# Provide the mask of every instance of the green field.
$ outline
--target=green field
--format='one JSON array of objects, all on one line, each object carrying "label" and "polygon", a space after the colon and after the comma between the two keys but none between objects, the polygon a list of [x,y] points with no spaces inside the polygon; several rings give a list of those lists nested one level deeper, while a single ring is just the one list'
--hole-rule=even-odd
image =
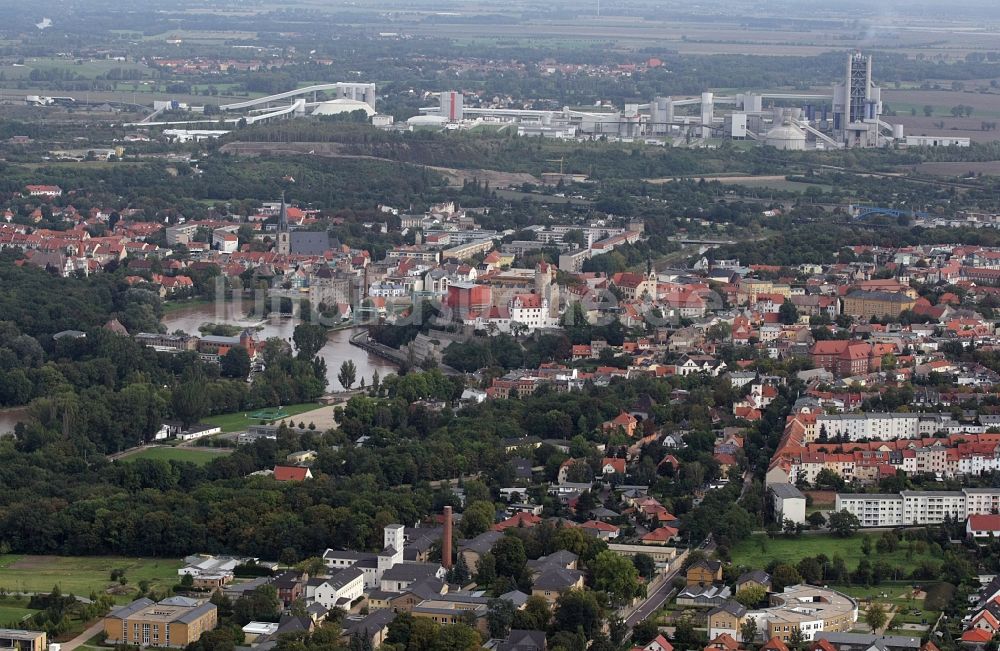
[{"label": "green field", "polygon": [[[731,551],[732,560],[735,564],[756,568],[764,568],[773,560],[794,565],[803,558],[824,554],[831,559],[836,555],[843,558],[848,568],[853,571],[864,556],[861,550],[863,534],[858,533],[850,538],[838,538],[827,535],[804,535],[798,538],[779,538],[769,539],[763,534],[754,535],[735,546]],[[868,558],[872,562],[882,560],[908,571],[924,560],[936,560],[935,556],[929,553],[921,554],[914,553],[909,561],[906,557],[906,543],[902,541],[896,552],[881,554],[874,550],[879,535],[869,534],[872,539],[873,552]]]},{"label": "green field", "polygon": [[[261,424],[261,421],[246,417],[252,412],[248,411],[214,416],[203,419],[204,423],[221,426],[223,432],[233,432],[246,430],[247,426]],[[321,403],[305,403],[293,405],[282,406],[282,410],[292,417],[302,413],[316,409],[322,406]]]},{"label": "green field", "polygon": [[38,611],[27,608],[27,598],[18,598],[7,596],[0,599],[0,627],[16,625],[28,616]]},{"label": "green field", "polygon": [[[134,598],[140,581],[148,580],[151,588],[166,590],[177,582],[177,571],[182,565],[179,560],[112,557],[72,557],[17,555],[0,555],[0,587],[7,591],[38,592],[49,592],[56,584],[64,594],[71,593],[82,596],[89,596],[91,592],[101,593],[110,588],[115,588],[116,599],[120,602],[126,602]],[[110,572],[117,568],[124,569],[128,582],[124,589],[110,579]]]},{"label": "green field", "polygon": [[220,456],[230,453],[230,449],[203,448],[199,447],[179,447],[166,446],[162,447],[148,448],[136,454],[125,457],[121,461],[134,461],[140,459],[189,462],[199,465],[205,465]]}]

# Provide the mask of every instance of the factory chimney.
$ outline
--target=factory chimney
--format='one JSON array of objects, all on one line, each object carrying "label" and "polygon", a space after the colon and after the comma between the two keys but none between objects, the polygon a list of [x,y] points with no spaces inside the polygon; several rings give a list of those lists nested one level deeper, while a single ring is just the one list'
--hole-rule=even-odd
[{"label": "factory chimney", "polygon": [[444,506],[444,513],[443,534],[442,543],[442,564],[444,568],[450,570],[452,567],[452,506]]}]

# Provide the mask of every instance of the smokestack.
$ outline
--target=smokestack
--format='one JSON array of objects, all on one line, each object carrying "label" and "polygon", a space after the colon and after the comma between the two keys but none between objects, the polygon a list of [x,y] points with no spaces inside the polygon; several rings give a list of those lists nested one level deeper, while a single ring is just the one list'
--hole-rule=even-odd
[{"label": "smokestack", "polygon": [[444,524],[442,544],[442,564],[444,568],[450,570],[452,567],[452,506],[444,506]]}]

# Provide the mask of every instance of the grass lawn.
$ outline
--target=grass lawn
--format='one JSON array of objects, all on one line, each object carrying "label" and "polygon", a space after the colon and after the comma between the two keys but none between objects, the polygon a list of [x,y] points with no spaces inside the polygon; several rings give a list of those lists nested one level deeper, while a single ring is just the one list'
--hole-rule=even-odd
[{"label": "grass lawn", "polygon": [[27,616],[33,614],[38,611],[27,608],[28,598],[18,598],[7,596],[0,599],[0,626],[15,626]]},{"label": "grass lawn", "polygon": [[150,581],[151,587],[165,590],[177,582],[177,571],[182,565],[181,560],[148,558],[102,557],[74,557],[19,555],[1,555],[0,560],[0,587],[10,591],[37,592],[49,592],[57,584],[64,594],[72,593],[84,597],[95,591],[99,593],[118,587],[118,583],[110,580],[110,572],[117,568],[124,569],[128,583],[125,590],[116,590],[116,601],[127,602],[133,599],[139,582],[145,580]]},{"label": "grass lawn", "polygon": [[[839,538],[828,535],[804,535],[798,538],[779,538],[769,539],[763,534],[756,534],[736,545],[731,551],[732,561],[737,564],[757,568],[764,568],[773,560],[794,565],[803,558],[824,554],[831,559],[836,555],[843,558],[848,568],[853,571],[863,556],[861,549],[864,534],[857,533],[849,538]],[[914,553],[911,560],[906,559],[906,543],[902,542],[896,552],[881,554],[874,549],[878,536],[871,533],[873,551],[869,558],[871,562],[883,560],[894,566],[901,567],[906,571],[910,571],[923,560],[936,560],[935,556],[929,553],[921,554]]]},{"label": "grass lawn", "polygon": [[125,457],[121,461],[134,461],[138,459],[145,459],[169,461],[171,460],[189,462],[199,465],[206,465],[217,457],[231,453],[231,449],[221,448],[177,447],[166,446],[164,447],[148,448],[136,454]]},{"label": "grass lawn", "polygon": [[[223,432],[232,432],[245,430],[248,426],[253,425],[261,424],[261,421],[247,417],[252,411],[242,412],[212,416],[202,419],[204,423],[221,426]],[[282,406],[282,410],[289,414],[289,420],[293,417],[299,414],[316,409],[322,406],[319,402]]]}]

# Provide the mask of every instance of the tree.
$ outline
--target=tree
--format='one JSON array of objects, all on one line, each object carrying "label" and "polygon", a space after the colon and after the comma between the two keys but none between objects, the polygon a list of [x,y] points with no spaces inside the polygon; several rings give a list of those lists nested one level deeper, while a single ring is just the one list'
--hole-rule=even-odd
[{"label": "tree", "polygon": [[654,617],[642,621],[635,625],[633,629],[633,640],[638,645],[644,645],[653,640],[659,633],[659,628]]},{"label": "tree", "polygon": [[233,346],[222,358],[220,363],[222,376],[233,378],[245,378],[249,375],[251,368],[251,361],[247,350],[242,346]]},{"label": "tree", "polygon": [[541,596],[534,595],[526,601],[524,609],[516,612],[513,621],[512,628],[516,628],[522,630],[543,630],[547,629],[552,615],[550,607],[547,601]]},{"label": "tree", "polygon": [[477,570],[475,578],[476,583],[481,586],[488,586],[496,580],[497,576],[495,559],[491,553],[487,552],[480,557],[477,566]]},{"label": "tree", "polygon": [[805,639],[803,634],[800,628],[796,626],[792,630],[787,645],[789,649],[799,651],[802,649]]},{"label": "tree", "polygon": [[650,555],[643,553],[638,553],[631,559],[636,568],[640,576],[648,580],[652,578],[656,570],[654,559]]},{"label": "tree", "polygon": [[171,403],[174,415],[179,419],[185,428],[197,423],[199,419],[208,412],[208,402],[202,382],[189,381],[181,384],[173,390]]},{"label": "tree", "polygon": [[807,516],[806,519],[809,524],[814,527],[821,527],[826,524],[826,517],[819,511],[814,511]]},{"label": "tree", "polygon": [[755,642],[758,633],[756,621],[754,618],[747,618],[740,626],[740,637],[742,642],[749,644],[751,644]]},{"label": "tree", "polygon": [[327,339],[327,330],[321,325],[303,322],[295,327],[293,334],[293,339],[300,359],[308,360],[316,356],[326,343]]},{"label": "tree", "polygon": [[430,651],[473,651],[480,648],[480,637],[476,630],[465,624],[449,624],[440,627]]},{"label": "tree", "polygon": [[830,513],[828,520],[829,529],[835,535],[839,537],[851,537],[860,527],[860,522],[856,516],[845,509],[841,510],[842,511]]},{"label": "tree", "polygon": [[823,569],[821,563],[815,557],[805,557],[799,561],[796,567],[802,579],[806,582],[812,584],[819,584],[823,578]]},{"label": "tree", "polygon": [[881,603],[872,601],[865,612],[864,618],[865,622],[872,630],[873,634],[886,625],[888,618],[884,608]]},{"label": "tree", "polygon": [[931,117],[933,114],[934,110],[933,106],[929,105],[924,105],[923,108],[923,113],[925,117]]},{"label": "tree", "polygon": [[558,598],[554,615],[554,626],[557,631],[576,631],[581,628],[586,638],[591,639],[596,632],[602,629],[602,612],[595,592],[579,589],[573,589],[564,593]]},{"label": "tree", "polygon": [[337,377],[338,381],[346,390],[349,390],[356,380],[357,369],[353,360],[345,360],[342,364]]},{"label": "tree", "polygon": [[779,320],[784,324],[789,325],[797,323],[799,318],[799,314],[795,305],[789,300],[785,300],[781,305],[779,309]]},{"label": "tree", "polygon": [[800,583],[802,579],[795,567],[787,564],[779,564],[774,569],[772,573],[772,590],[775,592],[781,592],[785,586],[794,585]]},{"label": "tree", "polygon": [[487,621],[490,637],[496,639],[503,639],[507,637],[514,619],[515,611],[514,605],[510,600],[496,598],[488,600]]},{"label": "tree", "polygon": [[594,581],[595,589],[604,591],[608,594],[612,601],[618,604],[625,604],[636,596],[639,589],[638,572],[635,566],[630,560],[611,551],[607,550],[598,554],[590,564],[590,568]]},{"label": "tree", "polygon": [[836,472],[828,468],[823,468],[817,474],[814,483],[817,488],[828,490],[843,491],[845,484],[844,479]]},{"label": "tree", "polygon": [[470,502],[466,508],[462,515],[461,526],[462,533],[466,539],[470,539],[475,537],[491,528],[495,521],[495,510],[494,506],[491,502],[479,500]]},{"label": "tree", "polygon": [[497,575],[509,577],[516,580],[520,577],[524,570],[527,559],[524,544],[518,536],[507,535],[496,542],[491,551],[495,559]]},{"label": "tree", "polygon": [[465,585],[470,579],[470,572],[464,555],[458,554],[453,566],[449,572],[447,579],[449,583],[453,583],[459,585]]},{"label": "tree", "polygon": [[763,602],[767,595],[767,591],[762,585],[752,584],[738,590],[734,599],[748,609],[751,609]]}]

